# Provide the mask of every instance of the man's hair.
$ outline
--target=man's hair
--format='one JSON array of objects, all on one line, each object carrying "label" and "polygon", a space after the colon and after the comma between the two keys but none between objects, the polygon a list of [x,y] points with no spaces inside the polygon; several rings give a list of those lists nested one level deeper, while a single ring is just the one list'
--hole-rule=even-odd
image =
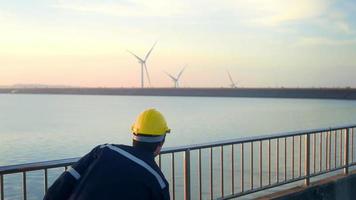
[{"label": "man's hair", "polygon": [[[151,152],[154,153],[158,146],[162,146],[165,140],[164,138],[163,141],[159,142],[152,143],[146,142],[142,142],[134,140],[133,139],[133,144],[132,142],[133,147],[144,150],[145,151]],[[148,136],[146,135],[145,135],[146,137]]]}]

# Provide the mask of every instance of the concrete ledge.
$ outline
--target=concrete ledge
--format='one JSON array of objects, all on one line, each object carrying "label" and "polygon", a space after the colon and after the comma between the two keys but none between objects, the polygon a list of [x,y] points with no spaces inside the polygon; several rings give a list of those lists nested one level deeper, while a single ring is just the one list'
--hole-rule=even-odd
[{"label": "concrete ledge", "polygon": [[295,187],[290,189],[264,196],[256,199],[261,200],[312,200],[349,200],[356,199],[356,171],[352,171],[349,175],[338,175],[321,180],[313,183],[309,187],[301,186]]}]

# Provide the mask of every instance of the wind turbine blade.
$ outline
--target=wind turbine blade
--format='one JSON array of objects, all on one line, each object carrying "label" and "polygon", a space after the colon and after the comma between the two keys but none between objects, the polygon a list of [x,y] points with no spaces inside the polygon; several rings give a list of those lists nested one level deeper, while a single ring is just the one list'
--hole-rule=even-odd
[{"label": "wind turbine blade", "polygon": [[128,49],[127,52],[128,52],[138,59],[139,61],[144,62],[142,59],[130,51]]},{"label": "wind turbine blade", "polygon": [[149,75],[146,64],[144,64],[145,72],[146,70],[146,75],[148,79],[149,85],[151,86],[150,76]]},{"label": "wind turbine blade", "polygon": [[163,72],[173,80],[176,81],[176,78],[170,74],[166,72]]},{"label": "wind turbine blade", "polygon": [[182,70],[180,72],[177,77],[177,81],[178,80],[184,71],[186,67],[185,65]]},{"label": "wind turbine blade", "polygon": [[230,71],[227,71],[229,78],[232,84],[232,85],[236,85],[235,84],[232,78],[230,73],[228,72]]},{"label": "wind turbine blade", "polygon": [[153,45],[149,51],[146,55],[144,61],[146,61],[154,48],[157,43],[157,40]]}]

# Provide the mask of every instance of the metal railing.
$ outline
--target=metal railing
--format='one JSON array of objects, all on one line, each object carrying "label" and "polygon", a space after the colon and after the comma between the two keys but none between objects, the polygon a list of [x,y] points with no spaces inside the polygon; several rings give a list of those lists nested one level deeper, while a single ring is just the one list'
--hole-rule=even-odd
[{"label": "metal railing", "polygon": [[[309,185],[313,178],[341,170],[347,175],[350,167],[356,165],[354,161],[354,130],[356,125],[284,133],[252,137],[201,144],[170,148],[165,148],[157,158],[157,163],[161,168],[170,184],[171,199],[230,199],[304,180],[304,185]],[[44,193],[48,188],[49,184],[48,177],[48,170],[54,168],[66,168],[78,160],[78,158],[33,163],[0,167],[0,200],[4,200],[6,195],[4,178],[11,174],[22,174],[22,199],[26,200],[29,192],[27,188],[27,173],[34,171],[44,171]]]}]

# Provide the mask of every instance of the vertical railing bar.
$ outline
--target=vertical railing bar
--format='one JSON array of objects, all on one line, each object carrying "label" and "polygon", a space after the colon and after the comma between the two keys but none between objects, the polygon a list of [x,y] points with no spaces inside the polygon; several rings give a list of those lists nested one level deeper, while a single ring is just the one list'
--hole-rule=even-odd
[{"label": "vertical railing bar", "polygon": [[334,168],[338,167],[337,166],[337,131],[338,133],[337,129],[334,133]]},{"label": "vertical railing bar", "polygon": [[299,178],[301,176],[301,172],[302,158],[302,137],[300,134],[299,139]]},{"label": "vertical railing bar", "polygon": [[325,163],[325,168],[326,170],[330,169],[328,167],[328,159],[329,159],[328,155],[329,149],[328,150],[329,145],[328,130],[325,135],[325,141],[326,139],[325,146],[325,158],[326,156]]},{"label": "vertical railing bar", "polygon": [[320,163],[319,168],[319,172],[323,171],[322,170],[322,159],[323,161],[322,156],[322,149],[323,143],[322,134],[323,132],[318,133],[320,134],[320,138],[319,136],[320,141],[320,145],[319,156],[319,160],[320,162],[319,165]]},{"label": "vertical railing bar", "polygon": [[279,138],[277,138],[276,145],[276,174],[277,184],[279,181]]},{"label": "vertical railing bar", "polygon": [[344,166],[345,166],[344,170],[344,174],[348,174],[349,172],[349,166],[348,168],[349,160],[349,128],[346,128],[345,132],[344,141]]},{"label": "vertical railing bar", "polygon": [[214,181],[213,176],[213,148],[210,148],[210,195],[212,200],[213,198],[214,193],[213,188],[214,190],[213,185],[213,179]]},{"label": "vertical railing bar", "polygon": [[48,187],[48,170],[46,167],[44,170],[44,192],[47,193]]},{"label": "vertical railing bar", "polygon": [[295,154],[294,156],[295,152],[294,151],[295,147],[293,146],[295,146],[294,142],[295,144],[294,140],[295,138],[296,137],[292,136],[292,149],[291,153],[292,151],[291,161],[292,159],[291,163],[292,161],[291,167],[292,175],[292,179],[294,179],[294,172],[295,174],[294,169],[294,160]]},{"label": "vertical railing bar", "polygon": [[285,137],[284,140],[284,162],[285,160],[284,165],[284,179],[286,182],[287,178],[287,137]]},{"label": "vertical railing bar", "polygon": [[199,199],[202,200],[202,174],[201,159],[201,149],[199,149],[198,152],[198,166],[199,170],[198,168],[199,174]]},{"label": "vertical railing bar", "polygon": [[332,162],[333,157],[332,159],[333,155],[332,147],[333,145],[333,132],[335,131],[330,131],[329,142],[329,168],[332,169],[332,163],[333,161]]},{"label": "vertical railing bar", "polygon": [[220,196],[224,197],[224,149],[222,144],[221,148],[221,152],[220,150],[221,156],[220,154],[221,164],[220,162],[221,167],[220,165],[221,171],[221,193],[222,195]]},{"label": "vertical railing bar", "polygon": [[271,139],[269,139],[268,142],[268,185],[271,185]]},{"label": "vertical railing bar", "polygon": [[342,164],[343,158],[342,160],[343,154],[342,156],[343,152],[342,149],[343,151],[343,131],[341,128],[340,133],[340,166],[342,166]]},{"label": "vertical railing bar", "polygon": [[253,142],[251,142],[250,149],[250,173],[251,171],[250,176],[250,188],[252,191],[253,187],[253,183],[254,185],[253,181],[254,183],[253,178],[254,167],[253,164],[254,164],[253,161]]},{"label": "vertical railing bar", "polygon": [[5,195],[4,192],[4,177],[1,173],[0,176],[0,191],[1,199],[0,200],[4,200],[5,197],[3,196]]},{"label": "vertical railing bar", "polygon": [[262,184],[262,178],[263,180],[262,175],[262,158],[263,160],[262,155],[262,140],[260,140],[259,145],[259,173],[260,183],[260,187],[264,186]]},{"label": "vertical railing bar", "polygon": [[[175,200],[175,154],[173,151],[171,158],[171,164],[172,170],[171,168],[172,174],[172,194],[173,200]],[[201,157],[200,153],[201,149],[199,149],[199,176],[200,180],[199,183],[201,187],[201,164],[200,155]],[[200,193],[201,195],[201,192]]]},{"label": "vertical railing bar", "polygon": [[191,150],[187,149],[184,154],[184,194],[185,200],[190,200],[191,198],[190,180],[191,175],[190,172],[190,151]]},{"label": "vertical railing bar", "polygon": [[307,187],[310,183],[310,135],[308,132],[305,136],[305,177],[306,175],[305,185],[307,185]]},{"label": "vertical railing bar", "polygon": [[22,178],[23,178],[22,182],[23,186],[22,185],[23,193],[23,200],[27,200],[27,182],[26,177],[26,173],[25,170],[22,174]]},{"label": "vertical railing bar", "polygon": [[201,159],[201,149],[199,149],[198,152],[198,166],[199,170],[198,168],[199,172],[199,199],[202,200],[202,174]]},{"label": "vertical railing bar", "polygon": [[351,163],[355,162],[354,161],[354,130],[355,129],[351,128]]},{"label": "vertical railing bar", "polygon": [[241,192],[244,192],[244,143],[241,143]]},{"label": "vertical railing bar", "polygon": [[235,186],[234,181],[235,183],[235,176],[234,169],[235,171],[234,166],[234,144],[232,144],[231,149],[232,149],[231,156],[231,163],[232,175],[232,179],[231,179],[232,181],[231,185],[232,189],[232,194],[235,194],[234,190]]},{"label": "vertical railing bar", "polygon": [[316,133],[314,133],[313,136],[313,173],[316,173]]},{"label": "vertical railing bar", "polygon": [[329,159],[328,168],[330,171],[331,167],[331,142],[332,144],[331,135],[331,130],[328,134],[329,140]]}]

